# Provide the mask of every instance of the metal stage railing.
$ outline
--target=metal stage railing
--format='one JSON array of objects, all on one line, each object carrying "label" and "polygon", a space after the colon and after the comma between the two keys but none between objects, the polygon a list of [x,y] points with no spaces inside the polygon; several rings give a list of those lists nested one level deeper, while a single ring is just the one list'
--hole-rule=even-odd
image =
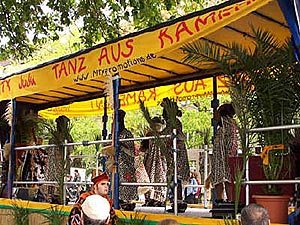
[{"label": "metal stage railing", "polygon": [[[175,168],[174,184],[175,182],[174,191],[174,211],[175,215],[178,215],[178,207],[177,202],[178,198],[177,193],[177,185],[178,187],[177,178],[177,169],[176,165],[177,161],[177,151],[174,151],[173,159],[175,164]],[[85,141],[73,143],[68,143],[66,142],[61,145],[65,147],[65,152],[67,146],[72,146],[81,145],[86,146],[94,144],[100,144],[111,143],[113,140],[100,140],[96,141]],[[31,150],[45,148],[55,147],[57,145],[51,144],[49,145],[39,145],[19,147],[15,147],[15,150]],[[167,183],[129,183],[123,182],[119,185],[136,186],[167,186]],[[57,184],[57,182],[53,181],[14,181],[13,184]],[[148,140],[158,138],[151,135],[151,137],[142,137],[123,139],[119,139],[119,142],[128,141],[137,141]],[[160,135],[159,138],[170,138],[174,137],[173,140],[173,149],[177,149],[176,142],[176,129],[173,130],[174,134],[172,135]],[[66,185],[75,184],[82,185],[86,185],[93,184],[90,182],[64,182],[64,190],[66,190]],[[207,176],[208,149],[205,149],[205,163],[206,163],[204,171],[205,171],[205,180]],[[105,156],[100,154],[96,154],[94,155],[88,155],[85,157],[95,157],[97,162],[96,161],[97,168],[99,164],[99,156]],[[204,195],[204,208],[208,207],[207,206],[207,196],[205,190]],[[81,157],[79,158],[84,158],[84,156],[70,156],[70,158]],[[64,191],[64,205],[65,203],[66,195],[66,191]],[[204,185],[198,185],[198,187],[204,187]],[[98,167],[95,171],[98,172]],[[185,185],[186,188],[190,185]]]},{"label": "metal stage railing", "polygon": [[[265,184],[289,184],[293,183],[296,184],[300,183],[299,180],[270,180],[262,181],[264,180],[258,181],[250,181],[250,177],[249,160],[247,160],[246,165],[245,177],[245,181],[242,182],[242,184],[246,185],[246,204],[248,205],[250,201],[250,185]],[[247,137],[247,143],[249,143],[249,133],[266,132],[264,131],[279,130],[296,129],[300,129],[300,125],[296,124],[298,125],[288,125],[276,126],[259,128],[255,128],[247,130],[246,135],[247,133],[246,139]]]},{"label": "metal stage railing", "polygon": [[[241,183],[246,186],[246,204],[250,204],[249,203],[250,196],[249,198],[250,190],[249,192],[250,185],[267,184],[299,184],[300,180],[279,180],[265,181],[267,180],[253,181],[249,180],[249,161],[246,164],[246,175],[245,180]],[[247,131],[247,134],[251,133],[269,131],[269,130],[292,129],[296,129],[300,128],[300,125],[286,125],[284,126],[279,126],[260,128],[251,129]],[[86,146],[94,144],[98,144],[111,143],[111,140],[99,140],[97,141],[85,141],[73,143],[67,143],[61,144],[66,147],[69,146],[81,145]],[[162,186],[166,187],[168,185],[165,183],[131,183],[123,182],[119,185],[130,186]],[[29,184],[27,185],[34,184],[58,184],[54,181],[14,181],[13,184]],[[16,147],[15,150],[28,150],[53,147],[57,146],[52,144],[50,145],[40,145],[21,147]],[[149,140],[157,137],[138,137],[136,138],[124,139],[120,139],[119,142],[126,141],[134,141]],[[100,154],[96,154],[94,155],[90,155],[70,156],[70,158],[74,158],[79,157],[79,158],[90,157],[95,157],[97,161],[96,165],[98,166],[99,162],[99,156],[105,156]],[[208,160],[207,162],[208,154],[208,150],[207,146],[204,150],[206,154],[205,159],[204,177],[206,180],[208,171],[207,170]],[[87,182],[83,182],[65,182],[64,185],[76,184],[79,185],[89,185],[93,183]],[[207,206],[207,193],[205,190],[204,195],[204,208],[208,207]],[[185,185],[182,187],[199,187],[203,188],[205,186],[202,184],[198,185]],[[175,201],[174,211],[177,216],[178,210],[177,205],[177,201]],[[171,138],[172,135],[161,135],[160,138]],[[176,145],[175,140],[172,145]],[[177,188],[176,184],[174,188]],[[174,150],[176,147],[173,146]],[[176,157],[173,158],[176,160]],[[174,192],[177,193],[177,191]]]}]

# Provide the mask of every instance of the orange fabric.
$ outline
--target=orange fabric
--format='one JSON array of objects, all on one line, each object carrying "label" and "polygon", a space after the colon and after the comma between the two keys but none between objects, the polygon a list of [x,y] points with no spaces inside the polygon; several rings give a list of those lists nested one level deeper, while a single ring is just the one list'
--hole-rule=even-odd
[{"label": "orange fabric", "polygon": [[272,145],[264,146],[263,150],[260,154],[260,156],[263,160],[263,164],[266,165],[270,164],[269,163],[269,151],[274,150],[284,150],[285,148],[284,144],[279,144],[275,145]]}]

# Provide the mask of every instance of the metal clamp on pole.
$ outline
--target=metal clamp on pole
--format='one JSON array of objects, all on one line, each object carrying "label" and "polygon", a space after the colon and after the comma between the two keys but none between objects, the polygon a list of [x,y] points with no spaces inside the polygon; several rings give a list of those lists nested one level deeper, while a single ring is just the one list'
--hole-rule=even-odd
[{"label": "metal clamp on pole", "polygon": [[[174,141],[174,139],[178,138],[177,137],[176,129],[173,130],[173,131],[170,138]],[[175,134],[174,131],[174,130],[175,130]],[[174,148],[174,145],[173,146]],[[176,146],[176,145],[175,144],[175,146]]]},{"label": "metal clamp on pole", "polygon": [[89,144],[90,146],[89,141],[82,141],[82,145],[85,146],[89,146]]},{"label": "metal clamp on pole", "polygon": [[175,152],[177,153],[178,152],[177,149],[173,148],[171,149],[172,153],[176,153]]}]

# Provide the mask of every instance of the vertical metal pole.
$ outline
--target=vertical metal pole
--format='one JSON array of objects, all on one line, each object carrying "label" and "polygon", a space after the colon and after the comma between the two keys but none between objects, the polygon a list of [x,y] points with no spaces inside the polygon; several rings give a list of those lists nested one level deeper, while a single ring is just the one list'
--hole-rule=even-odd
[{"label": "vertical metal pole", "polygon": [[[248,155],[246,159],[246,163],[245,167],[246,166],[245,171],[246,175],[245,173],[245,180],[248,181],[249,181],[249,157]],[[246,205],[248,205],[250,201],[250,189],[249,184],[246,184],[246,188],[245,186],[246,192],[245,190],[246,194]],[[249,139],[249,135],[250,134],[246,133],[246,145],[248,145]]]},{"label": "vertical metal pole", "polygon": [[107,110],[107,98],[105,95],[104,100],[104,114],[102,118],[103,126],[102,134],[103,140],[106,140],[107,136],[107,123],[108,119]]},{"label": "vertical metal pole", "polygon": [[16,100],[14,99],[11,100],[12,110],[12,116],[10,138],[11,147],[10,152],[8,173],[7,186],[6,188],[7,192],[7,198],[12,198],[13,182],[14,182],[16,162],[15,149],[15,132],[16,114]]},{"label": "vertical metal pole", "polygon": [[[207,179],[208,175],[208,167],[207,169],[208,165],[208,145],[205,145],[204,148],[204,154],[205,152],[204,159],[204,182]],[[207,191],[205,190],[205,186],[204,188],[204,208],[207,208]]]},{"label": "vertical metal pole", "polygon": [[[103,125],[102,136],[103,140],[106,140],[108,131],[107,130],[108,115],[107,114],[107,98],[105,95],[104,100],[104,114],[102,118]],[[105,171],[106,169],[106,165],[105,167],[106,162],[106,158],[104,157],[101,158],[102,166],[102,171]],[[96,174],[98,177],[98,165],[99,161],[98,159],[99,155],[97,151],[97,167]]]},{"label": "vertical metal pole", "polygon": [[[219,101],[217,97],[217,78],[215,75],[213,78],[213,100],[211,102],[211,107],[213,108],[213,112],[215,115],[215,111],[216,112],[219,105]],[[213,127],[213,139],[215,135],[217,130],[217,125],[214,119],[215,118],[212,118],[212,122],[211,123]]]},{"label": "vertical metal pole", "polygon": [[4,150],[2,150],[2,146],[0,142],[0,150],[1,148],[0,157],[0,162],[2,163],[4,160],[3,156],[4,152]]},{"label": "vertical metal pole", "polygon": [[[68,146],[64,145],[64,159],[65,165],[64,163],[64,168],[66,168],[67,152],[67,147]],[[67,144],[68,141],[66,140],[64,140],[64,144]],[[68,172],[69,172],[69,171],[68,170]]]},{"label": "vertical metal pole", "polygon": [[[219,105],[219,100],[217,98],[217,78],[215,75],[213,78],[213,100],[211,102],[211,106],[213,109],[213,115],[215,115],[216,112]],[[211,124],[213,127],[213,131],[212,144],[214,144],[214,141],[215,135],[217,131],[217,122],[216,122],[214,117],[211,120]],[[214,195],[213,193],[212,201],[213,203],[215,202]],[[214,189],[211,191],[215,192],[215,189]]]},{"label": "vertical metal pole", "polygon": [[[63,204],[66,205],[66,186],[64,180],[65,182],[65,176],[63,179]],[[67,152],[67,147],[68,146],[64,145],[64,160],[65,164],[64,165],[64,169],[66,169]],[[65,140],[64,143],[67,144],[67,142],[69,141]],[[70,172],[69,170],[68,173]]]},{"label": "vertical metal pole", "polygon": [[64,185],[63,192],[63,204],[66,205],[66,188],[65,179],[63,185]]},{"label": "vertical metal pole", "polygon": [[119,172],[118,168],[119,164],[118,161],[120,152],[119,137],[118,139],[119,133],[118,115],[118,111],[120,107],[119,97],[119,93],[120,77],[121,76],[117,75],[113,77],[113,91],[114,97],[113,95],[114,101],[114,120],[115,118],[114,128],[115,132],[114,133],[114,142],[113,146],[115,147],[116,151],[115,157],[115,161],[116,171],[114,175],[114,199],[113,197],[114,203],[114,207],[117,209],[119,209]]},{"label": "vertical metal pole", "polygon": [[[99,166],[99,153],[97,150],[96,155],[96,176],[100,175],[98,174]],[[102,170],[105,171],[105,170],[106,169]]]},{"label": "vertical metal pole", "polygon": [[176,135],[177,135],[176,129],[173,129],[173,151],[174,169],[174,213],[177,217],[178,213],[178,194],[177,192],[178,188],[177,171],[177,139]]}]

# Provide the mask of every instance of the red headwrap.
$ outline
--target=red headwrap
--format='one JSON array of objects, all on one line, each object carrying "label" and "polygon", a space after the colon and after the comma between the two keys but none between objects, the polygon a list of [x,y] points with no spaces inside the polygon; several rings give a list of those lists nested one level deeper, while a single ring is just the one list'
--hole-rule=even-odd
[{"label": "red headwrap", "polygon": [[110,179],[107,173],[103,173],[103,174],[97,176],[93,178],[92,179],[93,184],[94,182],[94,185],[102,181],[109,181]]}]

